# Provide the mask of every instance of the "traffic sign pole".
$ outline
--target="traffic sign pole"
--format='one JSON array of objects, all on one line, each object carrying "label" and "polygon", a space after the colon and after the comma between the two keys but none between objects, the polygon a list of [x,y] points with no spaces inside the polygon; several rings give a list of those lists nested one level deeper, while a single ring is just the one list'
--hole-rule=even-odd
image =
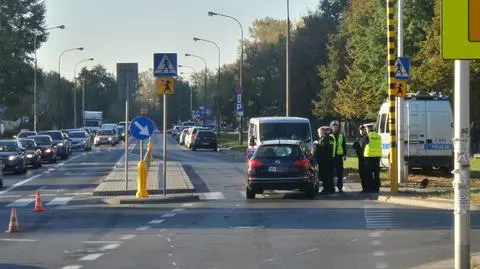
[{"label": "traffic sign pole", "polygon": [[398,192],[397,168],[397,152],[396,129],[396,121],[395,123],[396,115],[395,82],[396,76],[395,45],[394,0],[387,0],[387,34],[388,40],[387,44],[388,76],[388,81],[389,89],[388,93],[389,97],[389,119],[390,141],[390,152],[389,156],[390,158],[389,162],[391,186],[391,192]]},{"label": "traffic sign pole", "polygon": [[469,141],[470,137],[469,124],[470,119],[469,115],[470,93],[470,79],[469,60],[455,60],[454,111],[454,137],[453,141],[454,145],[454,178],[453,182],[454,192],[454,247],[455,269],[470,269],[470,171]]},{"label": "traffic sign pole", "polygon": [[166,142],[167,138],[166,134],[167,126],[167,95],[164,95],[163,102],[163,172],[163,195],[166,196],[167,192],[167,171],[166,173],[167,167],[167,144]]},{"label": "traffic sign pole", "polygon": [[[398,156],[397,163],[398,168],[397,175],[399,183],[407,182],[407,178],[405,178],[405,170],[406,170],[404,154],[404,100],[403,96],[397,96],[397,152]],[[403,0],[397,0],[398,15],[398,19],[397,21],[398,25],[397,32],[397,57],[403,57]],[[405,90],[406,93],[406,87]]]}]

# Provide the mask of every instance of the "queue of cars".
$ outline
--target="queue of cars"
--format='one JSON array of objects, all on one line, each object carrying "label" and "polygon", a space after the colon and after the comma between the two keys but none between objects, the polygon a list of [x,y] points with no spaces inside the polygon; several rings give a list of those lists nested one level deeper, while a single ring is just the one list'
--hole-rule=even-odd
[{"label": "queue of cars", "polygon": [[170,132],[172,136],[176,139],[177,143],[184,146],[193,151],[195,151],[198,149],[210,149],[214,151],[218,151],[218,141],[216,133],[212,129],[211,127],[195,126],[174,126]]}]

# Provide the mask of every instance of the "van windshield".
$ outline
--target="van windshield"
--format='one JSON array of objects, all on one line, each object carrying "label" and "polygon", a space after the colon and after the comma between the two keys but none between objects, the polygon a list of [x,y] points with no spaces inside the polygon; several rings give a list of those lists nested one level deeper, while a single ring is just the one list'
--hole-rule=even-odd
[{"label": "van windshield", "polygon": [[309,123],[298,123],[288,122],[284,123],[278,122],[275,123],[264,123],[260,124],[260,137],[261,141],[280,139],[284,139],[301,140],[305,142],[311,142],[311,131]]}]

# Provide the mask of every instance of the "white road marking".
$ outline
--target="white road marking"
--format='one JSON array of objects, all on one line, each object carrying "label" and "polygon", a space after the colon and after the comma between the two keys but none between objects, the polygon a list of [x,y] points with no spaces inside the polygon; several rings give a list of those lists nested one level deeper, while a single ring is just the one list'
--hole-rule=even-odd
[{"label": "white road marking", "polygon": [[66,176],[85,176],[89,174],[87,173],[77,173],[67,172],[63,174]]},{"label": "white road marking", "polygon": [[0,191],[0,195],[2,195],[12,190],[29,182],[41,176],[41,174],[38,174],[18,182],[13,185],[2,191]]},{"label": "white road marking", "polygon": [[139,231],[144,231],[149,229],[152,227],[150,226],[142,226],[135,229]]},{"label": "white road marking", "polygon": [[35,242],[39,240],[33,239],[21,239],[17,238],[19,239],[11,238],[2,238],[4,239],[0,239],[0,241],[4,241],[19,242]]},{"label": "white road marking", "polygon": [[182,204],[182,207],[191,207],[195,204],[191,203],[186,203]]},{"label": "white road marking", "polygon": [[119,238],[121,240],[128,240],[132,239],[137,235],[129,234],[128,235],[124,235]]},{"label": "white road marking", "polygon": [[57,197],[50,201],[46,204],[47,206],[56,205],[65,205],[73,199],[73,197]]},{"label": "white road marking", "polygon": [[65,266],[61,268],[63,269],[79,269],[83,266],[77,265],[68,265],[70,266]]},{"label": "white road marking", "polygon": [[374,254],[374,256],[385,256],[385,252],[383,251],[375,251]]},{"label": "white road marking", "polygon": [[266,227],[262,225],[260,226],[232,226],[229,228],[238,229],[263,229]]},{"label": "white road marking", "polygon": [[174,262],[172,262],[172,265],[174,266],[178,265]]},{"label": "white road marking", "polygon": [[64,195],[71,196],[87,195],[91,195],[94,193],[92,192],[78,192],[74,193],[64,193]]},{"label": "white road marking", "polygon": [[153,220],[147,223],[150,224],[160,224],[165,221],[163,220]]},{"label": "white road marking", "polygon": [[3,195],[5,196],[0,196],[0,198],[18,198],[23,196],[21,195]]},{"label": "white road marking", "polygon": [[8,207],[22,207],[26,206],[31,203],[35,201],[34,200],[33,198],[21,198],[23,199],[18,199],[13,202],[12,202],[5,206]]},{"label": "white road marking", "polygon": [[171,240],[170,238],[166,238],[166,239],[170,244]]},{"label": "white road marking", "polygon": [[172,244],[170,244],[170,248],[174,248],[175,246]]},{"label": "white road marking", "polygon": [[274,261],[272,260],[274,259],[270,258],[268,259],[267,259],[263,261],[264,263]]},{"label": "white road marking", "polygon": [[121,245],[118,243],[114,243],[116,244],[108,244],[102,247],[101,249],[102,251],[111,250],[115,249]]},{"label": "white road marking", "polygon": [[[46,193],[48,194],[40,194],[41,197],[53,197],[57,195],[58,194],[50,194]],[[30,197],[36,197],[36,195],[35,194],[31,194],[31,195],[28,196]]]},{"label": "white road marking", "polygon": [[173,213],[167,213],[160,216],[163,218],[170,217],[176,216],[175,215],[177,214]]},{"label": "white road marking", "polygon": [[384,269],[388,268],[388,264],[383,262],[377,262],[376,264],[376,268],[379,269]]},{"label": "white road marking", "polygon": [[200,200],[218,200],[225,199],[225,197],[223,193],[221,192],[209,192],[205,193],[198,193]]},{"label": "white road marking", "polygon": [[318,250],[318,248],[314,248],[300,252],[296,253],[296,255],[303,255],[308,253],[313,252]]},{"label": "white road marking", "polygon": [[375,241],[372,241],[372,245],[375,246],[380,246],[381,245],[381,241],[377,240],[373,240]]},{"label": "white road marking", "polygon": [[168,253],[168,256],[171,257],[174,255],[172,253]]},{"label": "white road marking", "polygon": [[45,186],[43,186],[39,188],[35,191],[41,191],[47,187]]},{"label": "white road marking", "polygon": [[371,232],[370,235],[372,237],[379,238],[377,237],[382,237],[384,232],[382,231],[377,231],[375,232]]},{"label": "white road marking", "polygon": [[81,243],[90,244],[119,244],[122,242],[120,241],[81,241]]},{"label": "white road marking", "polygon": [[172,212],[181,212],[185,210],[184,208],[176,208],[178,209],[173,209]]},{"label": "white road marking", "polygon": [[93,254],[89,254],[79,259],[79,261],[90,261],[95,260],[103,255],[103,253],[97,253]]}]

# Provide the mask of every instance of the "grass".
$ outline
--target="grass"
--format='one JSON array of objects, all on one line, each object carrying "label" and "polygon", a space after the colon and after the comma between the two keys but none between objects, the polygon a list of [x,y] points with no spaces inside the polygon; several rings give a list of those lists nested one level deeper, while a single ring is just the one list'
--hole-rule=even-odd
[{"label": "grass", "polygon": [[222,133],[219,139],[218,138],[218,143],[224,147],[240,152],[246,152],[247,145],[248,143],[247,138],[245,134],[243,134],[243,142],[242,146],[239,142],[239,136],[238,134],[234,134]]}]

